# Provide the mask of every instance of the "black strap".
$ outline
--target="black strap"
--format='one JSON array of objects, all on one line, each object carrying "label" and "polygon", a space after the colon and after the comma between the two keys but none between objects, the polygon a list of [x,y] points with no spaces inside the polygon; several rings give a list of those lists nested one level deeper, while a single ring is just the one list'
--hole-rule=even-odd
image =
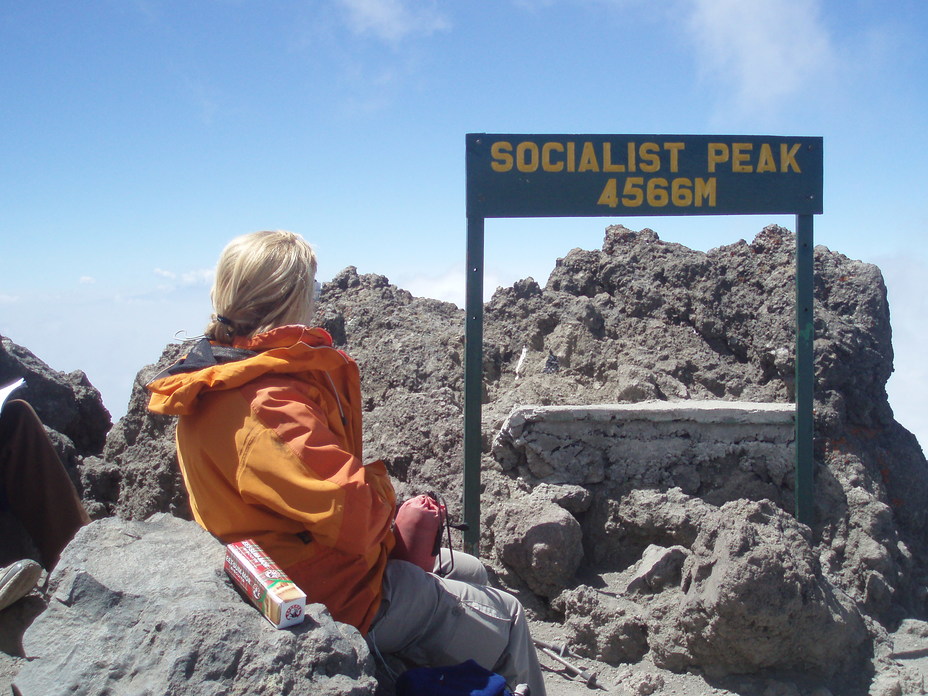
[{"label": "black strap", "polygon": [[177,374],[195,371],[216,365],[246,359],[257,355],[255,351],[219,345],[212,345],[207,338],[201,338],[196,342],[185,356],[165,369],[150,381]]}]

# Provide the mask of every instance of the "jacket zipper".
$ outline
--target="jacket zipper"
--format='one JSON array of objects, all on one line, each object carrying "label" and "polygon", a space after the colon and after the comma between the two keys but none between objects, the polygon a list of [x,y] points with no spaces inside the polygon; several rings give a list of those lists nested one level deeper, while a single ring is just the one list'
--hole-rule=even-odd
[{"label": "jacket zipper", "polygon": [[[343,426],[347,426],[347,420],[344,411],[339,393],[334,384],[334,382],[327,370],[320,370],[325,374],[334,395]],[[313,350],[317,350],[321,348],[327,348],[332,349],[332,346],[314,346],[309,344],[304,341],[300,342]],[[337,351],[340,357],[347,363],[348,361],[340,351]]]},{"label": "jacket zipper", "polygon": [[341,420],[344,426],[347,426],[347,422],[338,391],[335,386],[334,382],[328,372],[324,371],[336,400],[337,405],[340,415]]}]

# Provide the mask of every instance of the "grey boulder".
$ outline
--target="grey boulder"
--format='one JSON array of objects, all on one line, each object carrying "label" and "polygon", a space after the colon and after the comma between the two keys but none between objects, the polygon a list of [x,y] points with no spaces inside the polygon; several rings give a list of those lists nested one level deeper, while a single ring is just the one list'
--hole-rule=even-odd
[{"label": "grey boulder", "polygon": [[145,522],[107,518],[83,528],[65,552],[51,579],[49,608],[35,620],[24,636],[23,645],[29,659],[13,682],[23,696],[186,695],[257,696],[282,693],[321,696],[363,696],[375,694],[374,662],[363,639],[354,628],[334,622],[322,604],[308,604],[305,622],[291,629],[276,629],[236,592],[222,569],[225,548],[194,523],[160,513]]}]

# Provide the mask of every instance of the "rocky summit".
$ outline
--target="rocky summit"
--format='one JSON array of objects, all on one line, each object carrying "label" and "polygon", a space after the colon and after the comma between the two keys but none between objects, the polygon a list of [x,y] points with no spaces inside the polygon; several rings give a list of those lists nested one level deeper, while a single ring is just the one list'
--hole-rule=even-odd
[{"label": "rocky summit", "polygon": [[[545,286],[530,278],[497,290],[485,308],[481,552],[495,583],[520,594],[538,638],[567,647],[567,655],[613,693],[838,696],[925,694],[921,662],[928,644],[928,464],[916,439],[894,420],[884,388],[893,368],[889,307],[879,269],[819,246],[815,249],[815,520],[809,527],[794,520],[790,407],[794,390],[794,235],[783,227],[765,227],[750,243],[742,241],[704,253],[661,240],[655,232],[612,226],[599,250],[573,250],[557,262]],[[310,623],[297,631],[276,631],[236,595],[218,569],[221,548],[193,524],[176,462],[172,420],[147,413],[144,382],[186,349],[173,344],[139,373],[126,416],[114,425],[83,374],[61,375],[6,338],[2,340],[0,384],[26,375],[30,399],[48,427],[94,521],[69,547],[45,589],[0,614],[0,683],[14,683],[22,694],[211,693],[390,694],[392,686],[353,629],[332,622],[324,608],[314,604]],[[401,498],[438,490],[459,518],[462,483],[464,312],[453,304],[413,296],[381,277],[346,269],[323,286],[316,319],[361,365],[365,415],[365,459],[385,459]],[[590,680],[569,681],[562,664],[543,651],[551,695],[586,694]],[[29,547],[5,520],[4,561]]]}]

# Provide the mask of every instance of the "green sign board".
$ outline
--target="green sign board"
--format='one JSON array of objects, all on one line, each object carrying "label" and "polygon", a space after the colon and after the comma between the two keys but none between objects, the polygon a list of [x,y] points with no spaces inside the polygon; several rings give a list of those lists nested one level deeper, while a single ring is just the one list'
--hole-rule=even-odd
[{"label": "green sign board", "polygon": [[472,134],[466,135],[467,215],[472,218],[772,214],[822,214],[823,164],[822,137],[651,135],[560,135]]}]

